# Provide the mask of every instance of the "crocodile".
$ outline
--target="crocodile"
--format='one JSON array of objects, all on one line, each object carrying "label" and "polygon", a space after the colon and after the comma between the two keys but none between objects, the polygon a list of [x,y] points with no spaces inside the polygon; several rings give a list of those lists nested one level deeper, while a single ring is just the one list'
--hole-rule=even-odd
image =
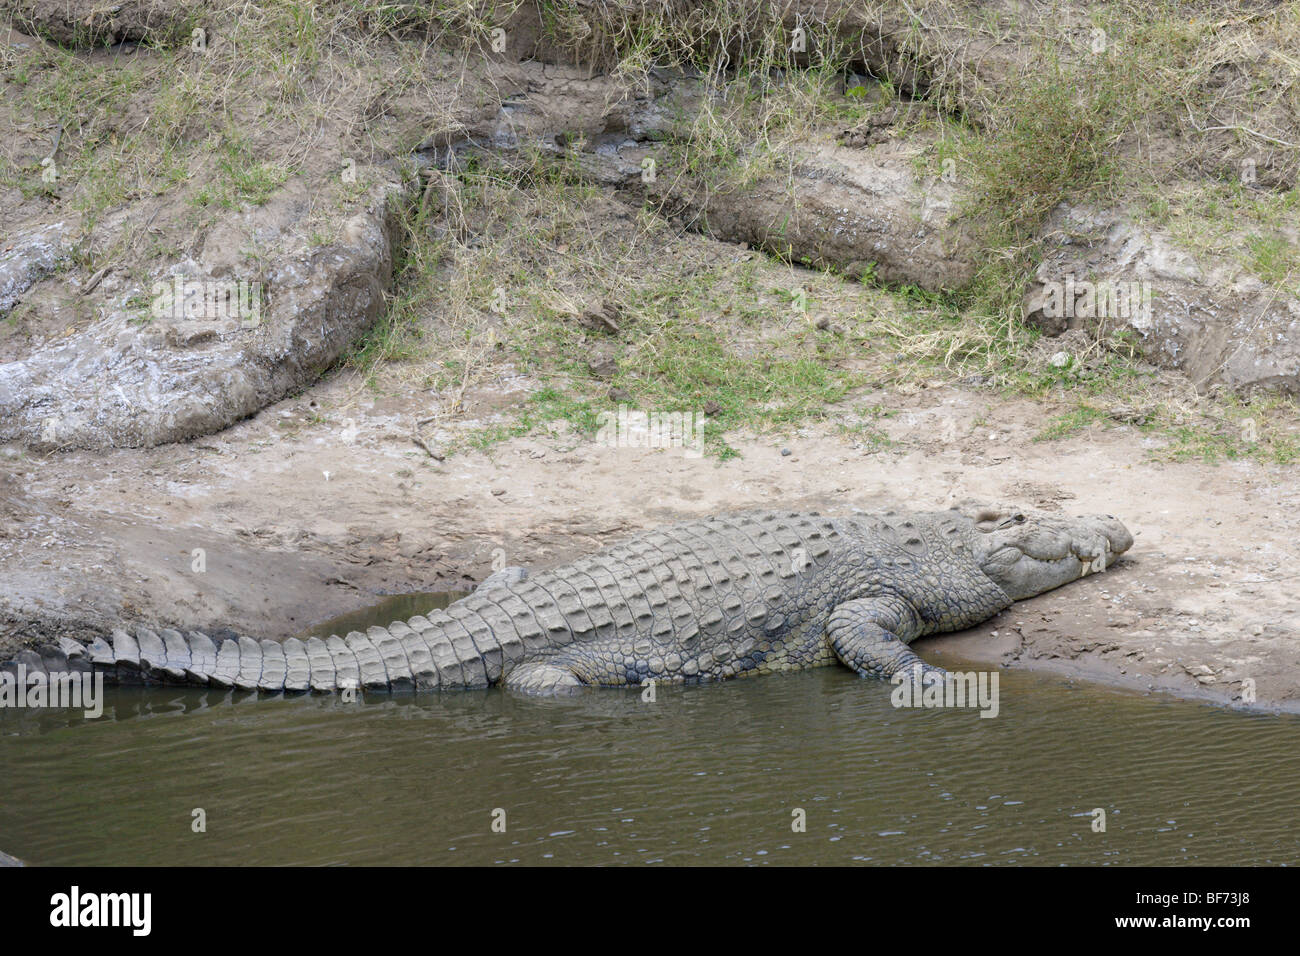
[{"label": "crocodile", "polygon": [[241,635],[216,641],[200,631],[118,629],[87,644],[64,637],[55,645],[21,651],[3,667],[13,673],[103,672],[107,682],[183,684],[275,694],[348,690],[421,692],[500,686],[548,695],[590,685],[702,682],[841,663],[865,677],[888,678],[906,667],[943,676],[944,671],[921,660],[908,645],[919,636],[961,630],[986,620],[1013,604],[1105,568],[1132,545],[1133,537],[1113,515],[1063,516],[986,507],[978,510],[827,517],[818,513],[749,512],[689,521],[638,535],[590,556],[539,573],[508,567],[491,575],[472,593],[441,610],[342,636],[274,641]]}]

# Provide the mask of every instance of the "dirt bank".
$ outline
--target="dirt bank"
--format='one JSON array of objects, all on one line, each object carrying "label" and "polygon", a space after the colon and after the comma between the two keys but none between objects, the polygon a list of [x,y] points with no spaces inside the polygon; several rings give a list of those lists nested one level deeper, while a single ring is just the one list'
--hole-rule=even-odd
[{"label": "dirt bank", "polygon": [[[405,297],[424,316],[456,304],[403,287],[392,266],[420,242],[482,244],[492,238],[464,214],[480,203],[485,178],[514,181],[546,200],[564,184],[598,184],[637,212],[851,280],[928,293],[961,309],[985,335],[1013,317],[1048,332],[1085,331],[1107,350],[1185,373],[1198,387],[1300,394],[1300,262],[1295,225],[1294,19],[1247,4],[1205,4],[1201,18],[1076,2],[1051,11],[1004,0],[908,5],[742,0],[715,5],[572,1],[560,4],[313,4],[309,13],[280,5],[7,1],[0,3],[0,120],[17,131],[0,164],[0,440],[42,450],[156,445],[210,434],[310,384],[386,319],[386,300]],[[479,309],[514,277],[506,268],[471,289]],[[535,303],[492,306],[524,318]],[[416,206],[416,166],[429,173]]]}]

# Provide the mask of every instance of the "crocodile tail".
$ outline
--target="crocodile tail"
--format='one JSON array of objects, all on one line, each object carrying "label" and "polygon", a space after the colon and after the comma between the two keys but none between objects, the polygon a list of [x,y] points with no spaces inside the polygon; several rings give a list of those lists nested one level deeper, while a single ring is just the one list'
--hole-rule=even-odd
[{"label": "crocodile tail", "polygon": [[98,673],[113,685],[165,684],[279,693],[334,693],[351,687],[372,691],[417,691],[485,687],[499,682],[505,668],[523,658],[523,643],[517,638],[501,640],[488,628],[468,626],[441,610],[388,625],[338,636],[275,641],[244,636],[214,640],[202,632],[138,627],[134,634],[120,628],[87,644],[66,637],[38,650],[24,649],[0,667],[11,674]]}]

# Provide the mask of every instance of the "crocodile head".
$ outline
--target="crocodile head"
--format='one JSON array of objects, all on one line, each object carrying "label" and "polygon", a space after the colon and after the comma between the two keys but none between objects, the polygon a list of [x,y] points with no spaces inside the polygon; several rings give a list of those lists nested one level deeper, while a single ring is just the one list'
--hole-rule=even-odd
[{"label": "crocodile head", "polygon": [[1121,523],[1109,514],[1071,517],[1004,510],[982,511],[973,517],[972,552],[984,571],[1015,601],[1042,593],[1094,572],[1105,570],[1115,557],[1127,551],[1133,544],[1133,537]]}]

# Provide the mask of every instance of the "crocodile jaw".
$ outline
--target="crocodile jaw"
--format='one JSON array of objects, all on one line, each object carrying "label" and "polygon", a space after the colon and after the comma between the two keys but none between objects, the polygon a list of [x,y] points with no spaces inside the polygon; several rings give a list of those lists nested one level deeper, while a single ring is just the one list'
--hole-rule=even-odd
[{"label": "crocodile jaw", "polygon": [[1010,516],[981,516],[975,524],[976,546],[982,568],[1013,600],[1021,600],[1051,590],[1089,574],[1106,570],[1117,556],[1132,547],[1133,537],[1121,523],[1107,515],[1080,516],[1072,518],[1018,513]]}]

